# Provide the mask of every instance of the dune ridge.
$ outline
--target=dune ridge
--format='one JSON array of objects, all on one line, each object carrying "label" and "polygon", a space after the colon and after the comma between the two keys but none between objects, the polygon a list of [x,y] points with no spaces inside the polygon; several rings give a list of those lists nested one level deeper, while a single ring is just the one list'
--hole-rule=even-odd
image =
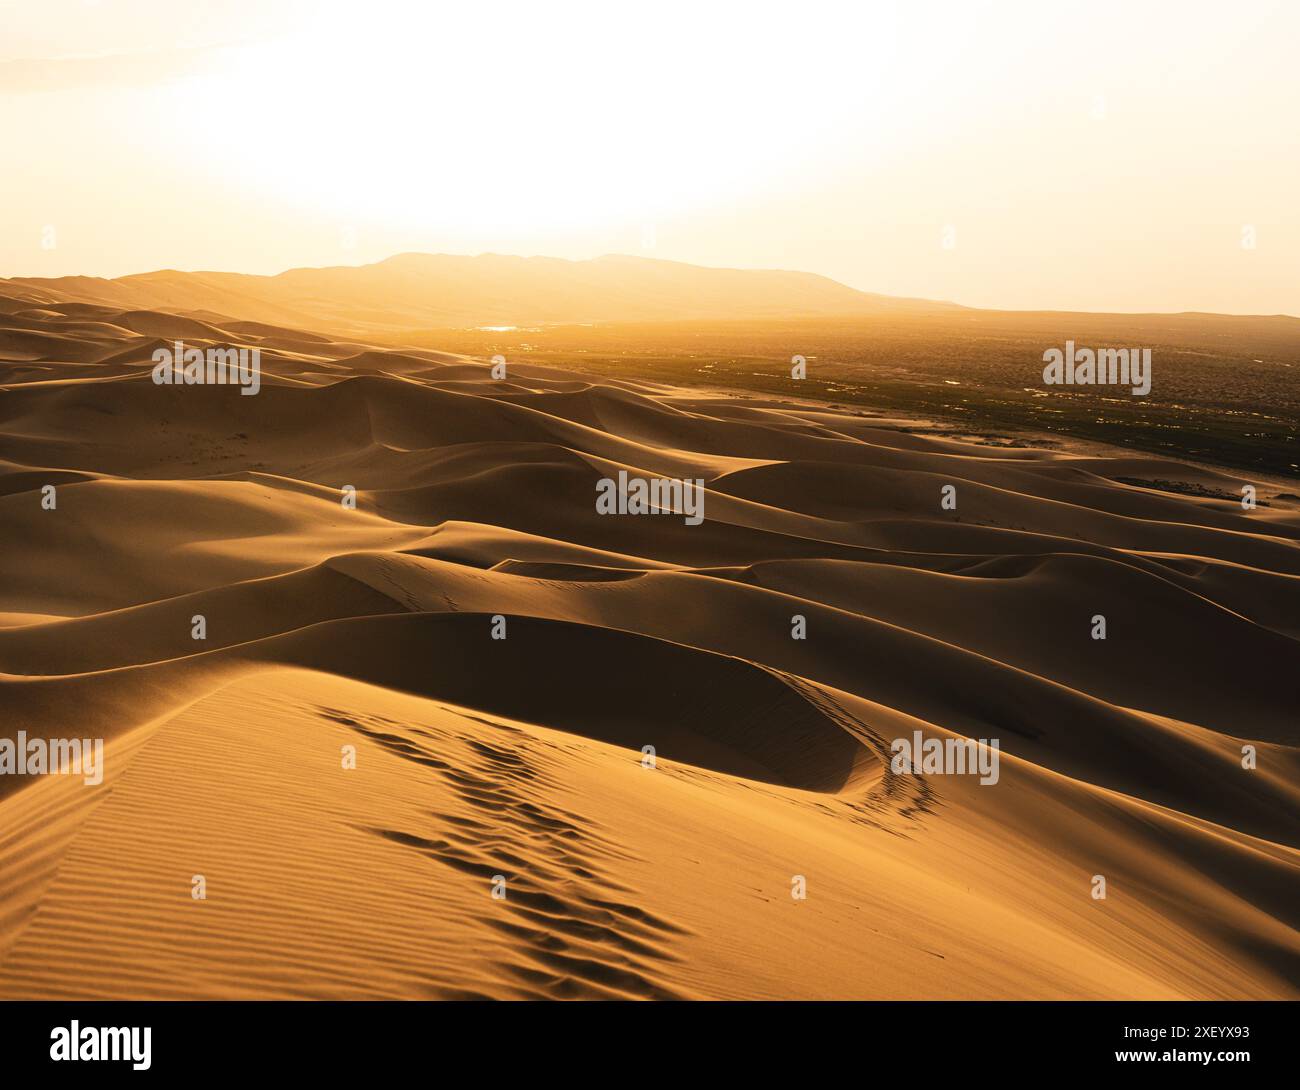
[{"label": "dune ridge", "polygon": [[[388,350],[264,320],[39,298],[6,285],[0,310],[0,738],[102,737],[106,779],[0,776],[0,997],[715,998],[1300,998],[1300,503],[1263,484],[1260,507],[1125,482],[1174,479],[1227,495],[1252,482],[1232,472],[1115,452],[989,446],[913,431],[866,409],[681,389],[511,361],[502,380],[481,360],[425,349]],[[261,349],[262,390],[153,384],[151,351],[174,339]],[[705,517],[598,514],[596,483],[619,473],[703,480]],[[891,766],[891,741],[915,733],[1000,742],[1000,778],[900,773]]]}]

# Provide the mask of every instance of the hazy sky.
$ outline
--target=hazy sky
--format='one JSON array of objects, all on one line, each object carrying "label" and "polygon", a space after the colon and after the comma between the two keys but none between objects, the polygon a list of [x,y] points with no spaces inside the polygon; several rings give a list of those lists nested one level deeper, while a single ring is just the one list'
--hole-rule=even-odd
[{"label": "hazy sky", "polygon": [[714,265],[811,269],[865,290],[1019,308],[1300,312],[1300,3],[1228,2],[845,3],[741,3],[387,2],[120,0],[0,0],[0,185],[0,275],[118,275],[164,267],[271,272],[298,265],[361,264],[401,251],[539,253],[576,258],[621,251]]}]

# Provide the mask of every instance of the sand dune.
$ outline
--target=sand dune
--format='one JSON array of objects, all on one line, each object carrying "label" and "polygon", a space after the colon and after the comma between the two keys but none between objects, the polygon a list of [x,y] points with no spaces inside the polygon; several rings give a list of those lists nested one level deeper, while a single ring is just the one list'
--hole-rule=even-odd
[{"label": "sand dune", "polygon": [[[513,364],[499,381],[482,361],[424,349],[389,351],[296,328],[291,303],[223,316],[233,285],[164,309],[107,292],[91,304],[31,282],[0,298],[0,738],[103,738],[104,783],[68,776],[0,776],[0,997],[1300,998],[1300,506],[1282,486],[1130,452],[994,447],[902,429],[893,417]],[[173,339],[261,349],[262,391],[152,383],[151,351]],[[704,480],[704,518],[597,513],[597,482],[620,474]],[[917,731],[931,738],[998,739],[1000,779],[894,770],[890,744]],[[1126,482],[1175,480],[1228,496],[1257,483],[1262,506]]]}]

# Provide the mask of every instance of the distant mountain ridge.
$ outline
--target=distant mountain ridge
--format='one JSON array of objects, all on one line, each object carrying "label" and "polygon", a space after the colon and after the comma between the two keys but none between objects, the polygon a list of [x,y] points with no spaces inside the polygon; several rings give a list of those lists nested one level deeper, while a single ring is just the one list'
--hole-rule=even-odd
[{"label": "distant mountain ridge", "polygon": [[818,317],[958,311],[955,304],[863,293],[815,273],[714,268],[636,256],[609,255],[585,261],[486,254],[475,256],[405,253],[368,265],[293,269],[274,275],[164,270],[109,279],[79,276],[1,280],[4,292],[39,303],[83,302],[129,309],[211,314],[353,335],[423,329],[492,325],[524,326],[591,322]]}]

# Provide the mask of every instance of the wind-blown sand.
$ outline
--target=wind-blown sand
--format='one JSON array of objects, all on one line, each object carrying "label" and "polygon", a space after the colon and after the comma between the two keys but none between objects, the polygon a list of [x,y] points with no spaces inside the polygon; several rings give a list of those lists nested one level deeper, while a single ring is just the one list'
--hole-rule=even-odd
[{"label": "wind-blown sand", "polygon": [[[1300,507],[1264,486],[1259,507],[1119,482],[1165,480],[1239,495],[1244,478],[1155,458],[981,446],[911,433],[864,412],[616,381],[512,362],[502,382],[483,363],[430,351],[386,352],[262,325],[28,298],[0,298],[0,736],[105,738],[105,783],[70,776],[0,777],[0,998],[371,997],[1300,998]],[[263,389],[154,386],[149,354],[172,338],[262,347]],[[705,520],[595,513],[596,481],[619,472],[706,480]],[[889,742],[913,733],[1000,739],[1000,779],[894,773]],[[945,484],[957,485],[957,511],[940,509]],[[1091,639],[1093,615],[1107,616],[1108,639]],[[207,640],[191,639],[193,616],[206,617]]]}]

